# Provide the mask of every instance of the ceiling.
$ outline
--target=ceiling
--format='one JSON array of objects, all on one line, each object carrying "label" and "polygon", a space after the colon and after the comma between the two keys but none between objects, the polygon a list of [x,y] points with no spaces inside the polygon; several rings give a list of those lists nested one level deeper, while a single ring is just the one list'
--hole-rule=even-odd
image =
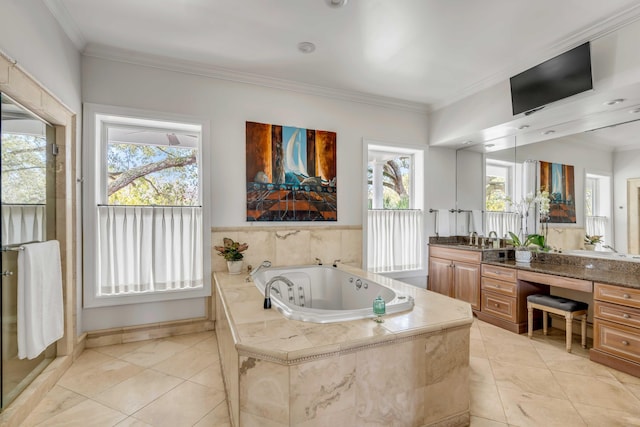
[{"label": "ceiling", "polygon": [[[342,7],[330,7],[331,0],[135,0],[44,0],[79,49],[88,55],[160,61],[196,68],[230,79],[337,94],[347,94],[372,100],[394,100],[403,105],[426,111],[439,108],[507,78],[581,43],[599,37],[640,16],[640,3],[636,0],[534,0],[350,0]],[[317,49],[312,53],[302,53],[297,48],[298,42],[313,42]]]}]

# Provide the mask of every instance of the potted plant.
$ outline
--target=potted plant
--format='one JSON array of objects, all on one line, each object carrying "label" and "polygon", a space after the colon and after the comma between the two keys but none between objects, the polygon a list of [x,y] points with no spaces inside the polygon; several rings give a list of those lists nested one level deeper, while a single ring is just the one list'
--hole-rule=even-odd
[{"label": "potted plant", "polygon": [[240,274],[242,268],[244,255],[241,253],[248,249],[248,244],[236,242],[229,238],[224,237],[223,240],[223,246],[213,246],[219,255],[223,256],[227,263],[229,274]]},{"label": "potted plant", "polygon": [[593,235],[591,236],[585,233],[584,244],[586,250],[591,250],[591,251],[595,250],[595,245],[599,243],[603,243],[602,236],[597,235]]},{"label": "potted plant", "polygon": [[509,232],[512,241],[515,249],[516,262],[530,263],[531,257],[531,249],[546,251],[548,250],[544,236],[539,234],[531,234],[526,237],[526,239],[522,240],[516,234]]}]

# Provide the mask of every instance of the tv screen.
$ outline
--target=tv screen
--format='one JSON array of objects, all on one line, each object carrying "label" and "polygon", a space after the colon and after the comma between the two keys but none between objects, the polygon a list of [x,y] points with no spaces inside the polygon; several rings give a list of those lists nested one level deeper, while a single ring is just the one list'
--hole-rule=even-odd
[{"label": "tv screen", "polygon": [[589,90],[593,88],[591,70],[590,45],[588,42],[553,58],[510,78],[512,105],[513,115],[530,111],[555,101]]}]

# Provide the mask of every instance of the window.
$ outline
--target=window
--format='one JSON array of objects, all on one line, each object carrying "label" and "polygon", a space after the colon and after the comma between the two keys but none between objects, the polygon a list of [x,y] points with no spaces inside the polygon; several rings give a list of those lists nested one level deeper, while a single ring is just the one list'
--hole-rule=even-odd
[{"label": "window", "polygon": [[423,176],[424,152],[420,149],[385,145],[367,144],[367,197],[368,201],[367,222],[367,268],[371,271],[389,273],[423,269],[424,240],[422,236],[423,212]]},{"label": "window", "polygon": [[513,183],[514,169],[514,163],[491,159],[486,159],[485,168],[485,228],[486,232],[493,231],[500,237],[508,235],[509,230],[517,234],[521,227],[519,215],[509,211],[509,205],[507,201],[507,197],[514,199],[514,187]]},{"label": "window", "polygon": [[610,228],[611,204],[611,178],[607,176],[587,173],[585,179],[585,233],[589,235],[596,235],[601,236],[602,241],[606,244],[611,245],[614,243],[609,240],[613,233]]},{"label": "window", "polygon": [[96,141],[91,145],[85,165],[86,170],[95,171],[87,179],[87,191],[85,195],[85,229],[86,275],[95,286],[85,286],[85,306],[114,305],[179,298],[189,298],[208,294],[210,287],[203,274],[208,243],[203,222],[202,191],[203,176],[202,155],[203,124],[158,117],[155,113],[125,111],[120,114],[115,107],[91,106],[84,116],[89,122],[88,136]]}]

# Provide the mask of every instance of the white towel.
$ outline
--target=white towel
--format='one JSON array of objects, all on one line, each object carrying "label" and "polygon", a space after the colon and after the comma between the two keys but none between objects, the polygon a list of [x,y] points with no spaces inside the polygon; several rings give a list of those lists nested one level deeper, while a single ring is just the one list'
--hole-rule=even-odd
[{"label": "white towel", "polygon": [[482,236],[484,235],[483,218],[482,211],[480,210],[472,210],[471,213],[471,217],[472,231],[474,231],[478,233],[478,235]]},{"label": "white towel", "polygon": [[449,214],[450,214],[449,210],[445,209],[437,209],[437,227],[436,232],[439,237],[446,237],[450,236],[450,219]]},{"label": "white towel", "polygon": [[32,359],[42,353],[49,345],[62,337],[64,332],[63,319],[62,284],[60,253],[58,241],[53,240],[41,243],[25,244],[18,255],[17,281],[18,291],[17,323],[18,345],[18,357]]}]

